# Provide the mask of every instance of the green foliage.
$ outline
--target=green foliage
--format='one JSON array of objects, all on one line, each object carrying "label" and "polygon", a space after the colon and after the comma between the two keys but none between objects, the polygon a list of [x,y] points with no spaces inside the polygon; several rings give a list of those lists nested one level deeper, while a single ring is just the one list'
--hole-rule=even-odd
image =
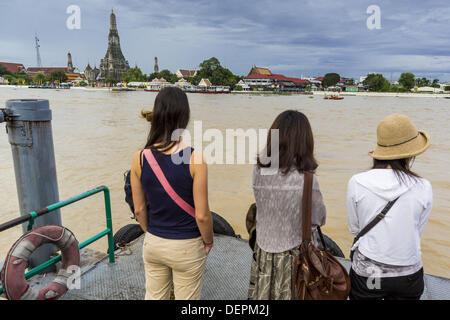
[{"label": "green foliage", "polygon": [[430,85],[430,80],[429,80],[424,77],[423,78],[419,78],[415,79],[415,84],[419,87],[431,86]]},{"label": "green foliage", "polygon": [[369,87],[370,92],[371,91],[380,92],[385,92],[390,91],[390,83],[386,80],[382,74],[368,74],[366,78],[363,82],[363,85]]},{"label": "green foliage", "polygon": [[328,87],[335,86],[340,80],[340,75],[336,73],[327,73],[324,77],[322,84],[324,87]]},{"label": "green foliage", "polygon": [[346,85],[352,86],[355,85],[355,81],[353,78],[348,80],[345,82],[345,86]]},{"label": "green foliage", "polygon": [[202,78],[209,79],[213,85],[218,86],[229,86],[232,90],[235,86],[242,78],[233,74],[229,69],[222,67],[218,59],[213,57],[204,61],[199,65],[200,69],[197,73],[197,75],[193,78],[191,83],[196,85],[200,82]]},{"label": "green foliage", "polygon": [[444,89],[446,91],[450,91],[450,86],[445,86]]},{"label": "green foliage", "polygon": [[[8,75],[12,75],[12,74],[9,70],[8,71],[4,65],[0,64],[0,74],[1,76]],[[4,76],[3,78],[5,78]]]},{"label": "green foliage", "polygon": [[48,78],[42,73],[37,73],[34,78],[34,83],[40,85],[41,85],[45,84],[48,80]]},{"label": "green foliage", "polygon": [[86,87],[88,84],[86,82],[82,81],[81,82],[80,81],[78,85],[82,87]]},{"label": "green foliage", "polygon": [[436,88],[440,88],[439,79],[434,79],[431,85],[431,87]]},{"label": "green foliage", "polygon": [[115,86],[117,82],[115,79],[111,78],[107,78],[106,77],[105,82],[108,86]]},{"label": "green foliage", "polygon": [[55,82],[57,81],[60,83],[66,82],[67,81],[67,77],[63,70],[56,70],[51,72],[49,77],[51,82]]},{"label": "green foliage", "polygon": [[153,73],[148,76],[147,80],[150,81],[151,81],[156,78],[160,79],[163,78],[167,81],[171,83],[174,83],[178,81],[179,80],[176,74],[173,73],[166,69],[165,69],[163,70],[162,70],[158,73]]},{"label": "green foliage", "polygon": [[399,82],[402,86],[404,88],[408,90],[409,90],[414,87],[415,83],[415,78],[414,74],[408,72],[406,73],[402,73],[399,79]]},{"label": "green foliage", "polygon": [[130,82],[143,82],[147,80],[147,79],[146,75],[142,73],[141,69],[136,66],[135,68],[130,68],[128,72],[126,72],[122,73],[122,81],[127,83]]}]

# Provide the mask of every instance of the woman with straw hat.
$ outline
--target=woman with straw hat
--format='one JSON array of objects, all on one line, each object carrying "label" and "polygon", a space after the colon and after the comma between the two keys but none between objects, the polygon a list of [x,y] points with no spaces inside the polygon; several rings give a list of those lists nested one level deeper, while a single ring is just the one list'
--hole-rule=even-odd
[{"label": "woman with straw hat", "polygon": [[419,299],[423,293],[424,287],[420,240],[431,211],[432,203],[432,187],[428,181],[411,171],[410,167],[415,157],[425,151],[430,146],[430,138],[426,132],[418,130],[408,116],[398,114],[387,116],[377,127],[377,147],[369,154],[373,159],[373,168],[369,171],[354,175],[349,181],[347,196],[348,219],[351,233],[357,235],[352,248],[352,266],[350,271],[351,287],[350,299]]}]

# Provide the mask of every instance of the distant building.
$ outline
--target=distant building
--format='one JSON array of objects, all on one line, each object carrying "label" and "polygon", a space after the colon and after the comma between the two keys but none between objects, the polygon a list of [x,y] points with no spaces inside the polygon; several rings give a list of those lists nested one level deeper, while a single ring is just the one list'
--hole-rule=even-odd
[{"label": "distant building", "polygon": [[422,87],[419,87],[411,89],[411,91],[421,92],[428,93],[443,93],[443,90],[439,88],[435,88],[426,86]]},{"label": "distant building", "polygon": [[95,66],[93,70],[88,62],[88,66],[85,68],[84,73],[86,79],[89,83],[96,82],[98,77],[100,73],[100,70]]},{"label": "distant building", "polygon": [[73,66],[72,59],[72,57],[70,52],[69,50],[68,55],[67,72],[69,73],[73,73],[75,69]]},{"label": "distant building", "polygon": [[8,71],[13,73],[18,72],[26,73],[26,69],[23,64],[15,63],[4,62],[0,62],[0,64],[4,66]]},{"label": "distant building", "polygon": [[250,91],[251,89],[249,85],[242,80],[241,80],[235,85],[241,87],[242,89],[242,91]]},{"label": "distant building", "polygon": [[158,59],[156,56],[154,59],[154,73],[159,73],[159,70]]},{"label": "distant building", "polygon": [[121,50],[120,43],[116,21],[116,17],[113,10],[110,15],[110,29],[108,37],[108,48],[104,58],[100,61],[100,71],[99,80],[104,81],[110,77],[118,82],[122,80],[122,72],[128,72],[130,68],[128,62],[125,58]]},{"label": "distant building", "polygon": [[211,87],[212,85],[210,81],[208,80],[210,79],[201,79],[200,83],[197,85],[200,87]]},{"label": "distant building", "polygon": [[250,71],[248,76],[244,77],[244,81],[250,88],[258,90],[267,90],[290,91],[300,91],[304,90],[309,83],[309,81],[305,79],[287,77],[283,75],[277,74],[273,74],[269,69],[265,68],[261,68],[255,66],[254,65]]},{"label": "distant building", "polygon": [[32,77],[34,77],[36,74],[41,73],[48,77],[49,75],[50,77],[51,72],[56,71],[63,71],[64,73],[68,73],[68,71],[67,67],[30,67],[28,68],[27,69],[27,73]]},{"label": "distant building", "polygon": [[250,71],[248,75],[248,76],[255,75],[272,75],[271,71],[267,68],[256,67],[255,64]]},{"label": "distant building", "polygon": [[197,75],[197,70],[190,70],[180,69],[176,71],[176,74],[179,79],[180,78],[193,77]]},{"label": "distant building", "polygon": [[72,83],[77,83],[86,80],[84,76],[82,74],[78,73],[66,73],[67,78],[67,82]]},{"label": "distant building", "polygon": [[187,87],[191,87],[192,85],[191,83],[187,81],[183,78],[180,79],[180,80],[175,83],[174,82],[174,86],[182,88]]}]

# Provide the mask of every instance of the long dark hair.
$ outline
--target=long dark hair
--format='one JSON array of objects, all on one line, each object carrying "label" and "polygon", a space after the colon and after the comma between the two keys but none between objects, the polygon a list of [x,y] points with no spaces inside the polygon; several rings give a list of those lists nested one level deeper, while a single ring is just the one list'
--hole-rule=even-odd
[{"label": "long dark hair", "polygon": [[415,159],[414,156],[410,158],[406,158],[394,160],[383,160],[373,159],[373,165],[372,169],[385,169],[389,166],[391,167],[400,183],[406,183],[406,179],[410,179],[414,180],[421,177],[411,170],[411,166]]},{"label": "long dark hair", "polygon": [[[287,110],[278,115],[274,121],[269,131],[266,147],[267,157],[271,156],[271,129],[279,129],[279,167],[284,175],[294,168],[301,172],[308,171],[314,172],[318,166],[318,164],[314,156],[314,142],[313,135],[310,124],[307,117],[301,112],[293,110]],[[263,164],[260,159],[260,155],[257,156],[257,165],[261,168],[265,168],[270,167],[270,164]]]},{"label": "long dark hair", "polygon": [[[158,94],[155,99],[153,111],[151,117],[147,117],[147,120],[151,120],[151,127],[145,148],[149,148],[163,152],[170,150],[178,141],[172,141],[172,135],[175,130],[180,129],[184,130],[188,126],[190,115],[190,110],[187,97],[184,91],[176,87],[164,87]],[[155,144],[159,144],[156,148]]]}]

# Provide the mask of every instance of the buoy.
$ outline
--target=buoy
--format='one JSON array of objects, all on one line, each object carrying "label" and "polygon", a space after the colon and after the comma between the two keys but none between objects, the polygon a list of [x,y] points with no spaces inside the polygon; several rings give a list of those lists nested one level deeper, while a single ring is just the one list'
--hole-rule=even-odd
[{"label": "buoy", "polygon": [[[5,297],[9,300],[55,300],[59,298],[67,292],[69,279],[73,274],[71,271],[74,267],[79,269],[80,259],[80,255],[77,240],[71,231],[64,227],[51,225],[37,228],[26,233],[19,238],[10,249],[7,256],[1,272],[1,278],[4,288]],[[43,288],[38,290],[30,287],[25,278],[25,271],[28,260],[33,252],[44,243],[50,243],[55,245],[61,250],[62,258],[62,267],[57,274],[56,278],[50,284]]]}]

